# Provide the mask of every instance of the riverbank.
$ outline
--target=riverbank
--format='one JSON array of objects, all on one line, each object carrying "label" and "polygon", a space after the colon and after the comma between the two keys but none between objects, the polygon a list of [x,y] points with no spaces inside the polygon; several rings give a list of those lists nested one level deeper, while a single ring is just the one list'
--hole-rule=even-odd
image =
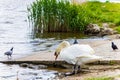
[{"label": "riverbank", "polygon": [[[95,51],[96,52],[95,55],[102,56],[104,60],[120,60],[120,53],[119,55],[120,51],[118,48],[118,50],[114,51],[112,50],[111,46],[111,42],[114,42],[118,47],[119,48],[120,48],[120,40],[118,36],[120,35],[110,35],[112,36],[107,36],[107,39],[81,39],[77,40],[79,41],[79,44],[89,44]],[[40,61],[41,60],[48,61],[52,60],[50,61],[54,61],[55,57],[54,56],[54,50],[52,51],[43,51],[31,53],[33,54],[22,58],[16,59],[14,60],[23,61]],[[60,60],[59,57],[58,60]],[[115,54],[117,55],[114,55]]]},{"label": "riverbank", "polygon": [[[118,47],[119,49],[120,47],[120,40],[118,36],[120,35],[113,35],[111,36],[107,36],[107,39],[79,39],[79,44],[88,44],[94,49],[96,53],[94,54],[102,57],[103,57],[103,61],[102,59],[99,63],[96,64],[98,65],[88,65],[87,68],[86,67],[84,72],[84,68],[83,66],[83,71],[82,73],[67,77],[62,78],[62,80],[85,80],[85,78],[96,77],[107,76],[111,76],[112,74],[112,77],[114,73],[118,73],[114,76],[119,75],[120,75],[120,66],[117,64],[120,64],[120,49],[116,50],[118,51],[113,51],[111,47],[111,42],[113,41]],[[54,54],[54,50],[52,51],[45,51],[35,52],[31,55],[17,59],[9,60],[11,61],[7,60],[3,61],[4,62],[9,62],[14,64],[15,63],[23,63],[27,62],[31,63],[53,65],[54,61],[55,62],[54,58],[55,60]],[[66,64],[65,62],[59,59],[56,61],[60,64],[58,65],[63,65],[63,63]],[[59,69],[61,69],[60,67]]]},{"label": "riverbank", "polygon": [[[79,44],[89,44],[95,51],[96,52],[95,55],[102,56],[104,61],[103,63],[107,64],[109,65],[93,65],[89,66],[89,70],[88,68],[84,70],[88,70],[86,71],[84,72],[86,73],[82,73],[75,75],[71,76],[62,78],[62,80],[85,80],[87,78],[94,77],[109,76],[113,76],[120,75],[120,66],[118,65],[117,65],[120,61],[120,50],[114,51],[112,50],[111,45],[112,40],[118,47],[119,49],[120,47],[120,40],[118,36],[119,35],[113,35],[111,36],[106,36],[109,38],[105,39],[92,39],[90,40],[86,39],[82,39],[78,40],[79,42]],[[21,58],[13,60],[14,61],[18,62],[20,61],[27,62],[25,61],[31,62],[29,61],[37,62],[41,62],[45,63],[47,62],[52,64],[54,61],[54,51],[42,51],[40,52],[35,52],[34,54]],[[117,73],[116,75],[112,75],[116,73]],[[57,61],[61,61],[60,59]]]}]

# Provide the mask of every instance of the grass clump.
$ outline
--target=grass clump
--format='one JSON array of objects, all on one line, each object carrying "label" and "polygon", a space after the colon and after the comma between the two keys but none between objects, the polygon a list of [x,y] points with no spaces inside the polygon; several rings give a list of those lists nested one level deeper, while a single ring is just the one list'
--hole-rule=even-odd
[{"label": "grass clump", "polygon": [[85,80],[114,80],[114,78],[112,77],[99,77],[95,78],[88,78]]}]

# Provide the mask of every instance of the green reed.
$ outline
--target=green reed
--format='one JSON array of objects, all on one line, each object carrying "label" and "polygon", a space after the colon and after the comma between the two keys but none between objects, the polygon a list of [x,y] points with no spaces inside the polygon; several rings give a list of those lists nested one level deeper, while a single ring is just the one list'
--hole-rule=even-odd
[{"label": "green reed", "polygon": [[81,4],[73,4],[71,3],[67,0],[36,0],[36,1],[32,3],[30,7],[28,7],[28,11],[29,15],[28,17],[31,24],[32,23],[33,28],[35,33],[38,32],[72,32],[84,32],[84,31],[89,23],[93,23],[100,24],[107,22],[105,23],[112,23],[116,25],[114,26],[119,26],[120,24],[120,4],[118,3],[111,3],[107,2],[103,3],[97,2],[88,2]]},{"label": "green reed", "polygon": [[86,16],[86,12],[82,7],[82,6],[74,4],[72,4],[67,0],[37,0],[29,7],[28,8],[29,16],[28,16],[31,23],[32,21],[33,27],[35,32],[67,32],[76,31],[80,31],[84,30],[86,25],[89,23],[89,18],[87,14]]}]

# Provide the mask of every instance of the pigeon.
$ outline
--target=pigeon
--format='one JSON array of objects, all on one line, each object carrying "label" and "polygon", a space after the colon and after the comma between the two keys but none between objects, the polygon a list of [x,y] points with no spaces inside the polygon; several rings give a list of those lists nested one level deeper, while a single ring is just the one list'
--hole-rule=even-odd
[{"label": "pigeon", "polygon": [[73,44],[78,44],[78,43],[77,39],[75,39]]},{"label": "pigeon", "polygon": [[12,57],[13,51],[13,47],[8,51],[3,54],[7,55],[8,59]]},{"label": "pigeon", "polygon": [[118,48],[114,43],[113,41],[111,46],[113,50],[117,50]]}]

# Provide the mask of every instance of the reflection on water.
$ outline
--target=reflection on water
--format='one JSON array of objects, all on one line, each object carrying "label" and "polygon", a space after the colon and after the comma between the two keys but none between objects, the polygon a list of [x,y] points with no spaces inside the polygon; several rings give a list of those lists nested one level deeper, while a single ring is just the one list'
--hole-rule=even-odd
[{"label": "reflection on water", "polygon": [[36,38],[46,38],[44,39],[49,38],[53,38],[58,40],[65,39],[78,38],[84,38],[88,36],[82,33],[67,33],[61,32],[63,33],[48,33],[40,34],[36,34]]}]

